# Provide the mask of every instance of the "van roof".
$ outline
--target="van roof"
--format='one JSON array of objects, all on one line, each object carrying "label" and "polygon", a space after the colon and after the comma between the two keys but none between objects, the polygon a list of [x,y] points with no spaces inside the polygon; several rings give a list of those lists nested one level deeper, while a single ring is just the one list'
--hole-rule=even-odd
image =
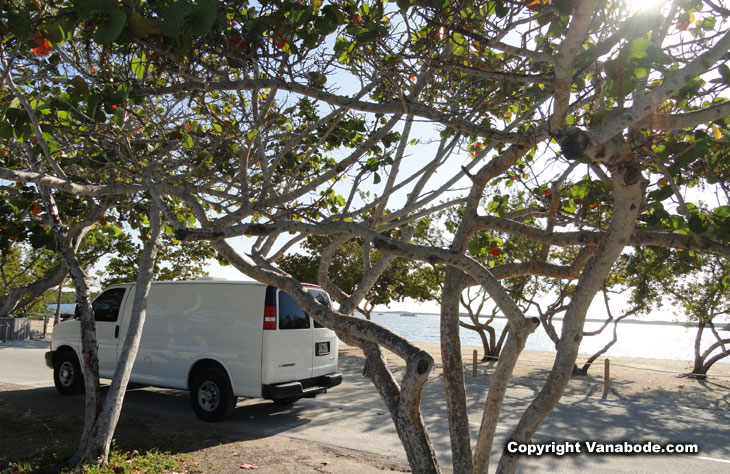
[{"label": "van roof", "polygon": [[[227,284],[242,285],[269,286],[264,283],[254,280],[230,280],[223,278],[201,278],[203,279],[190,280],[168,281],[153,281],[152,284],[155,285],[167,284],[171,285],[188,284],[199,284],[203,285],[210,284]],[[135,282],[126,282],[124,283],[114,284],[102,289],[104,290],[108,288],[119,287],[131,287],[135,285]],[[322,289],[319,285],[308,283],[302,283],[303,288],[311,288]]]},{"label": "van roof", "polygon": [[[163,284],[167,285],[192,284],[199,284],[203,285],[210,284],[228,284],[245,285],[266,286],[265,284],[254,280],[237,280],[219,279],[214,279],[181,280],[177,281],[153,281],[152,285],[159,285]],[[122,286],[127,287],[134,286],[136,282],[127,282],[111,285],[107,288]]]}]

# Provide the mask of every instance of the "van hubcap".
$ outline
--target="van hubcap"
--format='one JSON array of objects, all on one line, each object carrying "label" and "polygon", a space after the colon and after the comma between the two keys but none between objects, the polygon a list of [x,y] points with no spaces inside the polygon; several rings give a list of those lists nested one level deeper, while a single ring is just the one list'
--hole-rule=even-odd
[{"label": "van hubcap", "polygon": [[60,383],[64,386],[69,386],[73,383],[74,375],[74,369],[72,363],[68,361],[62,363],[59,372],[59,379]]},{"label": "van hubcap", "polygon": [[220,391],[217,385],[213,382],[207,381],[200,386],[197,396],[199,404],[203,410],[210,412],[215,410],[218,406],[220,402]]}]

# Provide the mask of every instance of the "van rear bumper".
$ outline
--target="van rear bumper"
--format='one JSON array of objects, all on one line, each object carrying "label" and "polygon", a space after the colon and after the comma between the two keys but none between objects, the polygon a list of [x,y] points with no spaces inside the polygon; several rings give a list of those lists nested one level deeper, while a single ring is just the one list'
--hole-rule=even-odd
[{"label": "van rear bumper", "polygon": [[334,373],[327,375],[296,381],[278,384],[262,385],[262,397],[266,399],[276,400],[290,398],[310,398],[322,393],[326,393],[327,389],[341,384],[342,380],[342,373]]}]

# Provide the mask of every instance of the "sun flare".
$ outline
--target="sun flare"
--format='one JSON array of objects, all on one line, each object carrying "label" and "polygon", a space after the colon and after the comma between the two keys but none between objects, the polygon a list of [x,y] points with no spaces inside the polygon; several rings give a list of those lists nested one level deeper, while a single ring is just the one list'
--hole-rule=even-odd
[{"label": "sun flare", "polygon": [[665,0],[624,0],[628,8],[632,12],[638,12],[655,11],[661,9],[662,6],[668,3],[670,3]]}]

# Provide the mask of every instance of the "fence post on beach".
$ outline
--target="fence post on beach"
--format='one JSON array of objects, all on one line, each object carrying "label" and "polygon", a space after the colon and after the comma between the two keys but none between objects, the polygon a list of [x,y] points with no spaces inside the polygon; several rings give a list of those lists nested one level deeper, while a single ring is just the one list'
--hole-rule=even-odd
[{"label": "fence post on beach", "polygon": [[477,371],[478,367],[477,364],[478,356],[478,352],[479,351],[475,350],[473,352],[473,359],[472,376],[475,377],[477,376]]},{"label": "fence post on beach", "polygon": [[604,391],[608,391],[610,386],[610,359],[606,358],[604,362]]}]

